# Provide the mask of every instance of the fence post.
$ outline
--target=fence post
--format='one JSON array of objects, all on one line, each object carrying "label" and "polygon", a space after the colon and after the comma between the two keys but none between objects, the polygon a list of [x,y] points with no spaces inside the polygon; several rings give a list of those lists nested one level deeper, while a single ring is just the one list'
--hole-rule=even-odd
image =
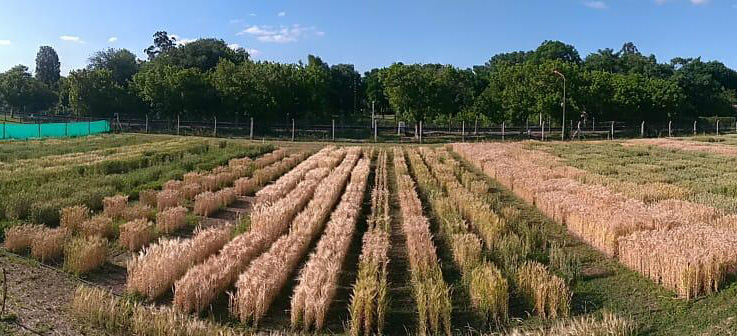
[{"label": "fence post", "polygon": [[716,124],[716,134],[718,137],[719,133],[719,119],[717,119]]},{"label": "fence post", "polygon": [[88,135],[91,135],[91,118],[89,118],[88,121]]},{"label": "fence post", "polygon": [[541,124],[541,141],[544,141],[545,137],[545,124],[544,120]]},{"label": "fence post", "polygon": [[502,136],[502,140],[506,139],[505,138],[505,122],[502,122],[502,128],[501,126]]},{"label": "fence post", "polygon": [[41,122],[39,119],[38,124],[38,137],[41,138]]},{"label": "fence post", "polygon": [[419,142],[422,143],[423,129],[423,123],[421,120],[419,123]]},{"label": "fence post", "polygon": [[641,138],[644,138],[644,131],[645,121],[642,121],[641,126]]},{"label": "fence post", "polygon": [[611,139],[614,140],[614,121],[611,121]]},{"label": "fence post", "polygon": [[65,137],[68,137],[68,120],[65,120]]},{"label": "fence post", "polygon": [[668,137],[672,137],[672,122],[673,121],[669,120],[668,127]]},{"label": "fence post", "polygon": [[377,120],[374,120],[373,124],[374,128],[374,142],[378,142],[377,139]]},{"label": "fence post", "polygon": [[253,138],[254,121],[254,119],[252,116],[250,119],[250,128],[249,139],[252,140]]},{"label": "fence post", "polygon": [[149,128],[148,127],[149,119],[148,121],[148,116],[146,113],[145,126],[145,132],[147,135],[149,131],[148,130]]},{"label": "fence post", "polygon": [[292,119],[292,128],[291,141],[294,142],[295,136],[295,121],[296,120]]},{"label": "fence post", "polygon": [[478,117],[476,117],[474,127],[474,135],[477,135],[477,129],[478,121]]},{"label": "fence post", "polygon": [[465,119],[462,123],[462,142],[465,142]]},{"label": "fence post", "polygon": [[216,137],[217,137],[217,118],[215,115],[214,120],[214,131],[213,136]]},{"label": "fence post", "polygon": [[3,122],[3,135],[2,139],[5,139],[6,135],[6,124],[7,123]]},{"label": "fence post", "polygon": [[178,113],[177,118],[177,133],[175,134],[179,135],[180,133],[180,116]]},{"label": "fence post", "polygon": [[579,140],[580,140],[581,126],[581,121],[579,120],[577,124],[577,128],[576,135],[578,139]]},{"label": "fence post", "polygon": [[697,131],[697,122],[698,121],[694,120],[693,127],[693,135],[696,135]]}]

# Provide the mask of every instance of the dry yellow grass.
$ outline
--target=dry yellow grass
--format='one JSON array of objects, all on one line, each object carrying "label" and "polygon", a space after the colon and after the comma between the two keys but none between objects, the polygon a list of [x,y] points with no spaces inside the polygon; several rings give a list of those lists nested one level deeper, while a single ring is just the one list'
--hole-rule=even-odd
[{"label": "dry yellow grass", "polygon": [[598,314],[579,317],[574,319],[557,321],[554,325],[546,329],[530,330],[522,330],[516,329],[505,335],[508,336],[633,336],[637,334],[637,328],[636,323],[628,319],[617,316],[610,312],[604,311],[599,318]]},{"label": "dry yellow grass", "polygon": [[159,231],[165,234],[170,234],[182,228],[186,225],[186,217],[187,209],[181,206],[170,208],[156,214],[156,226]]},{"label": "dry yellow grass", "polygon": [[111,218],[104,215],[95,215],[88,220],[83,222],[79,227],[79,231],[86,236],[93,236],[95,235],[106,238],[111,238],[114,234],[113,222]]},{"label": "dry yellow grass", "polygon": [[73,238],[73,239],[67,243],[64,249],[64,263],[63,267],[65,271],[78,275],[87,273],[100,267],[105,263],[107,256],[107,239],[96,236],[88,237],[80,237]]},{"label": "dry yellow grass", "polygon": [[138,219],[147,219],[151,214],[153,210],[149,207],[141,203],[131,205],[127,206],[121,213],[121,218],[126,221],[130,221]]},{"label": "dry yellow grass", "polygon": [[119,242],[120,245],[126,248],[130,251],[136,251],[151,242],[155,237],[155,232],[153,223],[144,218],[131,221],[121,225],[120,227]]},{"label": "dry yellow grass", "polygon": [[116,196],[106,197],[103,200],[103,211],[105,215],[109,217],[114,218],[121,216],[128,203],[128,195],[114,195]]},{"label": "dry yellow grass", "polygon": [[170,190],[163,190],[157,193],[156,202],[158,211],[163,211],[169,208],[174,207],[181,205],[182,196],[181,192],[177,190],[173,190],[169,189]]},{"label": "dry yellow grass", "polygon": [[85,205],[76,205],[78,206],[65,207],[60,210],[60,226],[66,228],[72,232],[76,232],[80,224],[89,219],[91,213],[89,208]]},{"label": "dry yellow grass", "polygon": [[210,191],[206,191],[197,195],[194,200],[194,213],[198,215],[206,217],[216,212],[220,207],[220,205],[215,193]]},{"label": "dry yellow grass", "polygon": [[60,228],[50,229],[46,228],[37,233],[31,242],[31,255],[40,261],[45,262],[59,258],[63,255],[65,242],[70,233],[66,228]]},{"label": "dry yellow grass", "polygon": [[14,253],[21,253],[30,248],[32,243],[39,234],[43,232],[46,228],[41,225],[34,225],[26,224],[24,225],[17,225],[6,229],[4,247]]}]

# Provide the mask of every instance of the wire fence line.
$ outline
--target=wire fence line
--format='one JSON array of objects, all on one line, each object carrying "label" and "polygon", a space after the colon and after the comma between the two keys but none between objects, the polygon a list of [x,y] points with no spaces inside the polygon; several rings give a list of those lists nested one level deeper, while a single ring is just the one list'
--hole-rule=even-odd
[{"label": "wire fence line", "polygon": [[[503,123],[495,124],[481,124],[474,122],[454,121],[442,125],[435,123],[409,123],[387,116],[347,122],[335,119],[327,122],[313,122],[302,120],[290,120],[286,122],[260,122],[252,117],[245,120],[186,120],[178,118],[163,119],[135,116],[113,115],[106,119],[109,123],[111,132],[122,133],[141,133],[243,138],[258,140],[364,142],[414,142],[431,143],[465,141],[504,140],[522,140],[526,139],[545,140],[599,140],[643,137],[648,138],[673,136],[710,135],[737,133],[737,120],[733,118],[702,118],[695,120],[629,123],[618,121],[569,121],[565,128],[565,136],[561,137],[563,131],[560,124],[544,120],[540,123],[519,125]],[[56,123],[89,122],[102,119],[50,114],[16,114],[12,117],[15,123]]]}]

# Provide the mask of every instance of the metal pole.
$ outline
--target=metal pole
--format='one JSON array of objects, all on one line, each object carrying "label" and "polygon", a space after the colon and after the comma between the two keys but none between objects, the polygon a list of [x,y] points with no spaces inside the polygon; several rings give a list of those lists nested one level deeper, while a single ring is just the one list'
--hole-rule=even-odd
[{"label": "metal pole", "polygon": [[292,128],[291,141],[294,142],[295,136],[295,121],[296,120],[292,119]]},{"label": "metal pole", "polygon": [[68,137],[68,120],[65,120],[65,137]]},{"label": "metal pole", "polygon": [[177,133],[175,134],[180,135],[180,116],[178,113],[177,118]]},{"label": "metal pole", "polygon": [[377,123],[375,119],[374,122],[374,142],[377,142]]},{"label": "metal pole", "polygon": [[38,137],[41,138],[41,122],[39,118],[38,125]]},{"label": "metal pole", "polygon": [[250,132],[249,139],[253,139],[254,120],[254,119],[252,116],[250,119]]},{"label": "metal pole", "polygon": [[217,118],[215,115],[214,120],[214,131],[213,136],[216,137],[217,137]]},{"label": "metal pole", "polygon": [[671,137],[672,135],[672,121],[669,120],[668,127],[668,137]]},{"label": "metal pole", "polygon": [[644,131],[645,121],[642,121],[641,126],[641,138],[644,138]]},{"label": "metal pole", "polygon": [[332,140],[334,143],[335,139],[335,122],[333,118],[332,120]]},{"label": "metal pole", "polygon": [[3,126],[3,135],[2,139],[5,139],[6,135],[6,124],[4,121]]},{"label": "metal pole", "polygon": [[564,81],[563,90],[563,112],[561,129],[562,129],[561,139],[564,140],[565,138],[565,126],[566,106],[566,79],[564,75],[563,77],[563,83]]},{"label": "metal pole", "polygon": [[544,120],[541,124],[541,140],[544,141],[545,137],[545,124]]},{"label": "metal pole", "polygon": [[697,122],[698,121],[694,120],[693,127],[693,134],[696,135],[697,131]]},{"label": "metal pole", "polygon": [[91,118],[88,118],[88,135],[91,135]]},{"label": "metal pole", "polygon": [[716,124],[716,135],[719,135],[719,119],[717,119]]},{"label": "metal pole", "polygon": [[577,124],[577,130],[576,134],[579,141],[580,140],[581,132],[581,121],[579,120]]},{"label": "metal pole", "polygon": [[502,140],[506,139],[505,138],[505,122],[503,122],[501,127],[502,135]]},{"label": "metal pole", "polygon": [[146,113],[145,118],[145,133],[148,133],[149,131],[149,126],[148,128],[149,124],[148,126],[149,123],[148,116]]}]

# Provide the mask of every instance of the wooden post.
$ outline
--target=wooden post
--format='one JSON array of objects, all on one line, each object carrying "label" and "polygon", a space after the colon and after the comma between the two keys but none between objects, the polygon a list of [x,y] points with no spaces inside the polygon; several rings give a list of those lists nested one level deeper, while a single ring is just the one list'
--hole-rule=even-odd
[{"label": "wooden post", "polygon": [[295,136],[295,121],[296,120],[292,119],[292,126],[291,141],[294,142]]},{"label": "wooden post", "polygon": [[253,138],[254,123],[254,119],[252,116],[250,119],[250,128],[249,139],[252,140]]},{"label": "wooden post", "polygon": [[[216,137],[217,137],[217,118],[215,115],[214,120],[214,129],[213,136]],[[179,124],[178,127],[179,129]]]},{"label": "wooden post", "polygon": [[644,131],[645,121],[642,121],[641,126],[641,138],[644,138]]},{"label": "wooden post", "polygon": [[614,140],[614,121],[611,121],[611,140]]},{"label": "wooden post", "polygon": [[502,140],[506,139],[505,138],[505,122],[503,122],[501,127],[502,135]]},{"label": "wooden post", "polygon": [[673,121],[669,120],[668,127],[668,137],[672,137],[672,122]]},{"label": "wooden post", "polygon": [[335,139],[335,122],[333,118],[332,120],[332,140],[334,143]]},{"label": "wooden post", "polygon": [[145,133],[146,133],[150,132],[148,130],[148,126],[149,120],[148,121],[148,116],[146,113],[145,122]]},{"label": "wooden post", "polygon": [[465,119],[462,123],[462,142],[465,142]]},{"label": "wooden post", "polygon": [[697,129],[697,122],[698,121],[694,120],[693,127],[693,134],[696,135]]}]

